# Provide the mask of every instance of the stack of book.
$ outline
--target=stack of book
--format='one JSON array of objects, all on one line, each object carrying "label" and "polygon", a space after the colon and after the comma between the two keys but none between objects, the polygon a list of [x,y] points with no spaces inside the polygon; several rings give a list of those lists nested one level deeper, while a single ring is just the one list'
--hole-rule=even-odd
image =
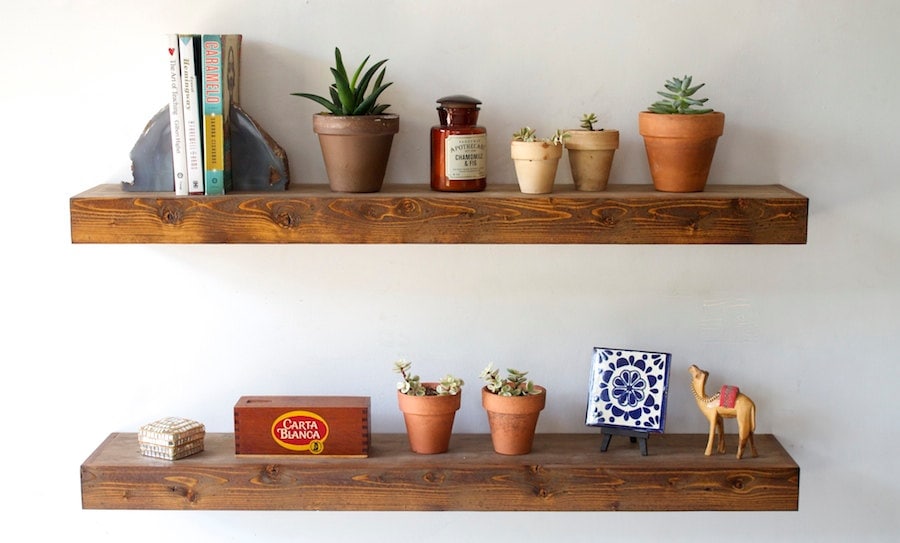
[{"label": "stack of book", "polygon": [[168,56],[170,83],[168,104],[172,146],[174,189],[177,195],[202,194],[223,194],[232,188],[230,139],[231,125],[231,105],[239,103],[239,81],[241,34],[169,34],[168,39]]}]

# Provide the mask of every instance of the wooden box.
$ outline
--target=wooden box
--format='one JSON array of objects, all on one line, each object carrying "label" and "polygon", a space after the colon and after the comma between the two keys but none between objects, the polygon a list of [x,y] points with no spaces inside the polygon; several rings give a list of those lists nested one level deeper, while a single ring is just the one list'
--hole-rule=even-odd
[{"label": "wooden box", "polygon": [[235,453],[239,455],[317,455],[359,457],[367,457],[370,445],[369,413],[370,397],[342,396],[244,396],[239,399],[234,408]]}]

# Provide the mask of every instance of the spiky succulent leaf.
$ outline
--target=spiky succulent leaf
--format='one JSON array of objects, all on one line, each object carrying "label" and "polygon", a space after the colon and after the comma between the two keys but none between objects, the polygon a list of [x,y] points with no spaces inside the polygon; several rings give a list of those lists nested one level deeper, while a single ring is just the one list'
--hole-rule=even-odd
[{"label": "spiky succulent leaf", "polygon": [[[354,98],[355,100],[354,109],[360,105],[364,101],[364,97],[368,89],[371,80],[378,68],[388,61],[384,60],[380,61],[374,65],[368,70],[360,81],[358,85],[355,86],[355,94]],[[383,70],[377,81],[375,87],[375,91],[381,86],[380,82],[383,78],[384,70]]]},{"label": "spiky succulent leaf", "polygon": [[292,95],[297,96],[303,97],[314,101],[322,105],[332,113],[339,115],[341,114],[341,110],[339,104],[336,106],[335,104],[320,96],[306,93],[292,93]]}]

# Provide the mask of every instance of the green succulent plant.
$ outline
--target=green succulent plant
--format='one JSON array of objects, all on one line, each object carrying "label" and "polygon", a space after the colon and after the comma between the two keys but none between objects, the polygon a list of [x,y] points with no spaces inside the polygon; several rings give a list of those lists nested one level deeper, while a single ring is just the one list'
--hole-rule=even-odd
[{"label": "green succulent plant", "polygon": [[480,377],[485,383],[486,388],[493,393],[502,396],[519,396],[540,394],[541,390],[536,388],[533,382],[526,378],[528,372],[514,369],[507,369],[507,378],[500,378],[500,369],[494,369],[492,362],[481,372]]},{"label": "green succulent plant", "polygon": [[707,108],[693,109],[691,108],[703,106],[707,102],[708,98],[697,99],[692,97],[705,83],[691,87],[692,76],[686,75],[682,78],[674,78],[666,81],[665,87],[668,92],[660,91],[656,93],[666,99],[655,102],[647,109],[651,112],[665,114],[699,114],[708,113],[714,110]]},{"label": "green succulent plant", "polygon": [[538,138],[535,134],[535,130],[532,128],[527,126],[522,128],[513,134],[513,141],[530,142],[544,141],[556,145],[561,145],[566,138],[570,137],[570,134],[559,129],[550,138]]},{"label": "green succulent plant", "polygon": [[[595,131],[593,126],[598,120],[594,113],[585,113],[582,117],[580,123],[580,127],[586,130]],[[595,130],[598,131],[603,131],[603,128],[599,128]]]},{"label": "green succulent plant", "polygon": [[441,379],[435,387],[429,387],[422,383],[419,376],[412,373],[411,368],[411,362],[404,360],[399,360],[394,363],[394,372],[401,374],[401,380],[397,385],[397,389],[403,394],[414,396],[455,395],[460,394],[461,388],[464,384],[463,380],[448,374]]},{"label": "green succulent plant", "polygon": [[[312,100],[325,107],[331,114],[347,116],[376,115],[384,113],[390,105],[376,103],[379,97],[393,82],[383,83],[386,68],[382,68],[373,84],[372,79],[378,70],[386,63],[387,59],[382,60],[374,64],[363,74],[363,70],[370,57],[366,57],[350,78],[345,68],[340,49],[335,47],[335,67],[330,68],[335,81],[329,88],[330,100],[318,95],[307,93],[292,93],[290,94]],[[374,85],[371,92],[367,95],[370,84]]]}]

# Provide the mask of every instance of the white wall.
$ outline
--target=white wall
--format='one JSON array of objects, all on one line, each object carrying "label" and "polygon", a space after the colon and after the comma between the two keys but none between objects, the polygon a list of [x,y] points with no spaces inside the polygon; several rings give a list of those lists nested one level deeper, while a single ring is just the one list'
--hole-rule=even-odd
[{"label": "white wall", "polygon": [[[591,541],[604,538],[835,541],[888,539],[899,531],[900,476],[893,462],[897,450],[900,234],[897,143],[900,3],[891,0],[607,1],[323,1],[50,1],[6,2],[0,19],[4,158],[2,352],[4,519],[28,529],[28,540],[162,541],[379,541],[415,530],[434,540],[514,540],[495,531],[520,522],[515,540]],[[613,182],[650,182],[635,119],[668,77],[690,73],[706,83],[711,105],[728,116],[710,181],[720,183],[782,183],[810,197],[809,244],[794,246],[72,246],[69,237],[68,198],[88,188],[129,178],[129,150],[148,119],[165,103],[162,49],[166,32],[241,32],[244,36],[243,106],[288,150],[295,184],[326,179],[309,119],[317,107],[288,93],[325,90],[332,49],[338,44],[350,60],[389,57],[390,101],[402,120],[387,178],[395,184],[427,180],[427,128],[436,123],[435,98],[460,91],[480,98],[490,138],[489,183],[515,182],[505,145],[510,133],[528,123],[543,132],[574,125],[582,113],[595,110],[605,125],[623,132]],[[471,380],[456,427],[461,432],[488,431],[475,391],[478,372],[488,361],[528,369],[553,395],[539,427],[543,432],[581,432],[589,357],[595,344],[664,350],[674,354],[668,432],[702,432],[706,427],[689,396],[686,367],[694,362],[712,371],[711,381],[737,383],[759,404],[759,432],[776,434],[801,467],[799,513],[586,514],[337,513],[81,511],[78,466],[106,436],[169,415],[195,417],[213,431],[231,431],[232,405],[241,394],[371,394],[376,432],[404,431],[393,395],[392,361],[403,355],[426,377],[453,371]],[[203,333],[187,335],[173,319],[188,315],[203,324]]]}]

